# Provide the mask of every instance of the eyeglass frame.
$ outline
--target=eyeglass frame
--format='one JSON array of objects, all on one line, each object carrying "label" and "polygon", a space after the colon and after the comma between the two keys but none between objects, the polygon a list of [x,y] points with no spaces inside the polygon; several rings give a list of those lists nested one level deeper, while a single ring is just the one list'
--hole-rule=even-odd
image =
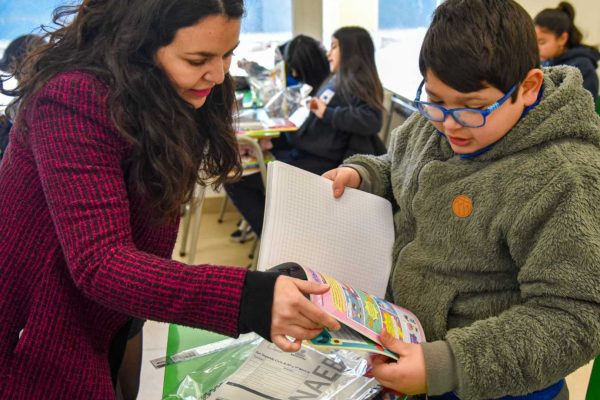
[{"label": "eyeglass frame", "polygon": [[[419,113],[429,120],[435,122],[444,122],[449,114],[451,115],[455,121],[463,127],[474,128],[479,128],[484,126],[487,121],[487,116],[497,109],[513,94],[517,87],[516,84],[512,86],[504,96],[494,103],[484,109],[481,109],[465,107],[449,109],[434,103],[426,102],[419,100],[421,96],[423,87],[425,83],[425,79],[423,79],[418,88],[414,102]],[[453,114],[456,112],[465,110],[481,114],[483,119],[482,124],[475,126],[466,125],[458,118]],[[432,119],[421,110],[420,105],[425,105],[430,106],[439,110],[443,113],[443,118],[439,120]]]}]

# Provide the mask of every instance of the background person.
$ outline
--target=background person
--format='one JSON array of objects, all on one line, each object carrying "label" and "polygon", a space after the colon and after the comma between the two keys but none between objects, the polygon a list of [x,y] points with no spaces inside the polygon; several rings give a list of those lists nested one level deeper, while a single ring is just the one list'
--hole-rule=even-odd
[{"label": "background person", "polygon": [[321,43],[315,39],[305,35],[299,34],[291,40],[278,47],[280,53],[285,63],[288,87],[296,84],[303,83],[310,85],[312,88],[310,95],[314,95],[323,82],[329,75],[329,68],[326,53]]},{"label": "background person", "polygon": [[[311,102],[311,113],[301,126],[298,131],[285,134],[275,145],[272,151],[276,159],[319,175],[341,164],[344,158],[356,153],[371,154],[383,154],[386,148],[377,135],[382,126],[383,104],[383,89],[377,73],[374,55],[374,45],[368,31],[360,27],[343,27],[333,33],[331,48],[327,55],[331,75],[316,91]],[[257,179],[250,185],[226,185],[227,191],[239,211],[250,224],[255,233],[261,237],[265,203],[263,182]]]},{"label": "background person", "polygon": [[286,151],[274,152],[277,159],[317,174],[321,174],[341,163],[344,158],[356,153],[371,154],[380,154],[385,151],[385,147],[377,135],[382,126],[383,104],[383,89],[377,73],[374,54],[374,45],[368,31],[360,27],[343,27],[334,32],[328,54],[331,77],[321,86],[311,102],[311,114],[297,132],[287,134],[286,137],[291,149]]},{"label": "background person", "polygon": [[572,5],[567,2],[560,2],[556,8],[546,8],[536,15],[534,20],[541,60],[544,66],[567,65],[578,67],[583,77],[583,86],[593,95],[596,105],[598,102],[599,79],[596,71],[600,57],[597,47],[587,45],[582,43],[583,35],[574,23],[575,11]]},{"label": "background person", "polygon": [[[311,95],[315,95],[322,84],[329,76],[329,66],[325,49],[319,41],[305,35],[299,35],[278,47],[285,64],[288,85],[303,83],[309,84],[312,88]],[[261,175],[256,173],[242,176],[238,181],[225,184],[226,192],[238,210],[246,220],[254,233],[260,236],[262,229],[265,201],[265,190]],[[277,155],[291,148],[284,137],[272,139],[273,147],[272,152]],[[253,238],[252,232],[243,236],[239,228],[231,234],[232,241],[238,241],[243,237],[247,239]]]}]

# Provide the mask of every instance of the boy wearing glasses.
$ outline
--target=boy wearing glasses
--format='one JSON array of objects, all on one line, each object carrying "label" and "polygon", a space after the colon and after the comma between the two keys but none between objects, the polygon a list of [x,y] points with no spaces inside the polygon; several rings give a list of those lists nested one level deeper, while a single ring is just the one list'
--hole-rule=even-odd
[{"label": "boy wearing glasses", "polygon": [[394,261],[388,294],[394,302],[415,312],[421,321],[429,342],[419,345],[402,343],[382,332],[383,345],[401,355],[397,363],[379,356],[373,360],[373,375],[385,386],[407,394],[430,394],[429,399],[568,399],[564,377],[600,353],[600,119],[594,112],[592,97],[583,89],[581,75],[570,66],[540,70],[534,25],[526,12],[512,0],[447,0],[437,8],[421,49],[419,64],[424,78],[415,101],[419,111],[395,132],[388,154],[379,157],[358,155],[347,159],[345,165],[324,175],[333,181],[334,197],[341,196],[345,186],[359,188],[385,197],[397,204]]}]

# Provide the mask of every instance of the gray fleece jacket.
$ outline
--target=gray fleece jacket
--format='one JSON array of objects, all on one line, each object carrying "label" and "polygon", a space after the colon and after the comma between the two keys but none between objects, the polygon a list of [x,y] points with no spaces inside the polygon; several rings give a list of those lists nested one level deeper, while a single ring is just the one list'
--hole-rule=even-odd
[{"label": "gray fleece jacket", "polygon": [[433,395],[453,391],[463,400],[526,394],[551,385],[600,353],[600,118],[595,114],[592,98],[583,90],[581,77],[574,68],[565,66],[545,69],[544,90],[541,102],[489,151],[471,159],[459,158],[430,123],[420,115],[414,115],[396,130],[388,154],[379,157],[359,155],[346,159],[346,164],[356,167],[363,179],[363,187],[396,203],[400,207],[395,214],[396,238],[394,248],[394,267],[389,282],[394,302],[413,311],[421,321],[429,342],[424,347],[427,369],[428,394]]}]

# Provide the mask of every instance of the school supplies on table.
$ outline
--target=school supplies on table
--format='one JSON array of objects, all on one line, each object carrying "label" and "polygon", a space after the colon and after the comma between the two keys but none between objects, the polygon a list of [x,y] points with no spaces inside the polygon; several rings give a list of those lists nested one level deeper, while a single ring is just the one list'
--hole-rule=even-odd
[{"label": "school supplies on table", "polygon": [[379,342],[379,334],[384,329],[392,336],[407,343],[420,343],[426,340],[423,329],[418,319],[412,312],[378,297],[339,281],[329,275],[320,273],[309,268],[293,263],[286,263],[270,269],[290,276],[318,283],[326,283],[330,285],[330,290],[322,295],[310,295],[311,301],[342,323],[342,329],[335,331],[323,330],[322,334],[304,343],[321,350],[328,349],[339,349],[382,354],[397,360],[397,355],[383,347]]},{"label": "school supplies on table", "polygon": [[298,399],[332,400],[336,399],[359,400],[370,399],[382,390],[374,379],[363,376],[367,369],[366,360],[347,352],[334,355],[327,355],[310,348],[304,348],[294,353],[285,353],[273,344],[263,341],[240,368],[208,396],[208,400],[229,400]]},{"label": "school supplies on table", "polygon": [[379,297],[384,297],[392,262],[392,249],[394,238],[394,230],[391,204],[388,200],[359,190],[347,188],[342,198],[334,199],[332,192],[332,182],[327,179],[281,162],[269,162],[266,195],[265,217],[257,269],[264,270],[282,263],[291,261],[329,275]]},{"label": "school supplies on table", "polygon": [[265,136],[260,134],[267,134],[266,136],[273,136],[272,132],[289,132],[298,130],[299,127],[308,116],[308,111],[301,107],[293,113],[287,118],[283,117],[272,117],[263,109],[242,109],[235,117],[235,124],[238,134],[245,134],[256,138]]}]

